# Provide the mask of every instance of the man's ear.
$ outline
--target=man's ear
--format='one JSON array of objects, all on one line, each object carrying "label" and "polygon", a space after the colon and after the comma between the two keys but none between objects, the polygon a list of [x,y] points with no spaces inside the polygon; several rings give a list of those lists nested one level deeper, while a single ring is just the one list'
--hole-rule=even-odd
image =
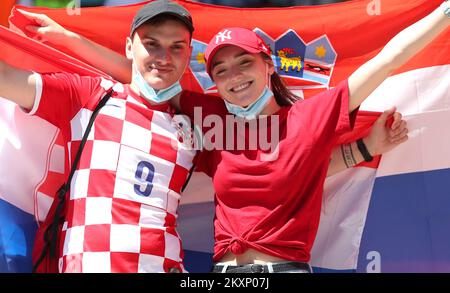
[{"label": "man's ear", "polygon": [[131,38],[129,37],[127,37],[126,40],[126,55],[127,59],[131,60],[133,59],[132,46],[132,42],[133,42]]}]

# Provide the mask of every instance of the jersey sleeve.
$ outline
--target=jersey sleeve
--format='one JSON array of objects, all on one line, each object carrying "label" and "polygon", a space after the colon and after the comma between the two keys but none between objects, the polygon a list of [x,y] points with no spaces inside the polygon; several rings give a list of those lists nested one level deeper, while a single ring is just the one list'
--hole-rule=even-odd
[{"label": "jersey sleeve", "polygon": [[82,76],[75,74],[64,73],[42,74],[35,73],[36,83],[36,91],[35,102],[29,114],[38,116],[59,127],[69,122],[86,103],[93,96],[93,92],[98,88],[101,82],[101,78],[97,78],[86,76]]},{"label": "jersey sleeve", "polygon": [[333,139],[353,129],[358,109],[354,110],[350,115],[348,111],[349,107],[349,94],[348,81],[344,80],[338,84],[335,88],[325,91],[308,99],[296,102],[292,108],[291,114],[293,114],[295,119],[299,120],[310,129],[310,133],[316,140],[325,139]]}]

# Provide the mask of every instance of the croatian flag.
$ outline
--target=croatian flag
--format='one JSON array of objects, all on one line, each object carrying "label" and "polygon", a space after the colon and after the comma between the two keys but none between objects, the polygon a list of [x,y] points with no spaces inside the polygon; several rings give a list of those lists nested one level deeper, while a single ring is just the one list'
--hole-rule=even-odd
[{"label": "croatian flag", "polygon": [[[365,134],[379,113],[395,105],[408,121],[411,139],[372,164],[363,164],[327,179],[326,183],[319,231],[313,248],[311,262],[316,271],[403,272],[450,272],[450,239],[447,232],[450,227],[450,200],[447,195],[450,191],[447,175],[450,171],[450,135],[445,128],[450,116],[450,43],[447,31],[382,84],[360,108],[371,112],[361,112],[355,132],[340,140],[345,141]],[[215,93],[215,86],[206,74],[203,54],[209,39],[224,27],[240,26],[252,29],[267,41],[279,73],[291,88],[306,98],[334,86],[375,55],[395,34],[428,14],[440,4],[442,0],[378,1],[355,0],[339,4],[272,9],[237,9],[180,1],[192,14],[196,28],[192,41],[193,51],[189,69],[181,81],[184,88],[204,93]],[[55,127],[42,120],[25,116],[15,105],[0,99],[0,272],[26,272],[31,270],[30,254],[37,222],[45,217],[55,190],[64,181],[64,148]],[[186,252],[186,268],[192,272],[207,272],[210,268],[213,243],[213,191],[210,178],[196,173],[185,193],[179,211],[179,229]],[[21,8],[32,12],[45,13],[67,28],[123,54],[133,15],[143,4],[116,7],[82,8],[79,14],[68,15],[65,9]],[[0,58],[15,66],[41,72],[67,71],[88,75],[106,75],[84,63],[70,50],[36,42],[26,36],[22,36],[0,27]],[[22,28],[30,22],[14,9],[11,23]]]}]

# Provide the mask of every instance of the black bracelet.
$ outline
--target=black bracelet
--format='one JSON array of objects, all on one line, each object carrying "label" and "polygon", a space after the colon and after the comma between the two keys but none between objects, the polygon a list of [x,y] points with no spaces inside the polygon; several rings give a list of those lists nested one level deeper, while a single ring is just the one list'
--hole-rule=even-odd
[{"label": "black bracelet", "polygon": [[373,159],[372,155],[369,152],[367,148],[362,139],[358,139],[357,142],[357,146],[364,159],[365,162],[371,162]]}]

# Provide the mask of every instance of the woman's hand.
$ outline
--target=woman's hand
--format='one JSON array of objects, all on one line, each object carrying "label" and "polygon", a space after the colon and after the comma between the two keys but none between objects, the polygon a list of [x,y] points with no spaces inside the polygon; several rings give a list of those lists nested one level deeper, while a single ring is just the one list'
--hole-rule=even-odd
[{"label": "woman's hand", "polygon": [[[370,133],[367,137],[363,139],[369,152],[373,156],[383,154],[391,150],[408,139],[408,132],[407,125],[406,121],[402,119],[401,113],[397,112],[395,107],[390,109],[383,112],[373,125]],[[385,125],[390,117],[393,117],[393,122],[391,126]]]}]

